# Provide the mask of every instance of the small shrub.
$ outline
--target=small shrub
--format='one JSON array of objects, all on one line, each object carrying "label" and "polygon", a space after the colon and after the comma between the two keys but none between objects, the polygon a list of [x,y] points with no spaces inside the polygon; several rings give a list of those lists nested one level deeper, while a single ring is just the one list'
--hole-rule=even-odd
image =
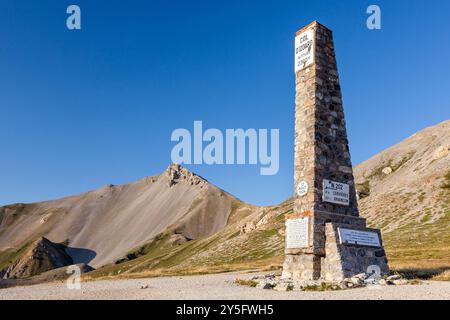
[{"label": "small shrub", "polygon": [[431,216],[428,214],[427,214],[423,216],[420,221],[422,222],[420,223],[425,223],[431,220]]},{"label": "small shrub", "polygon": [[425,193],[421,193],[418,197],[418,201],[421,203],[423,203],[423,202],[425,199]]},{"label": "small shrub", "polygon": [[332,291],[341,290],[341,288],[337,285],[323,282],[319,285],[308,285],[303,288],[303,291]]},{"label": "small shrub", "polygon": [[256,287],[258,283],[259,282],[257,282],[253,280],[237,279],[234,282],[234,283],[244,286]]}]

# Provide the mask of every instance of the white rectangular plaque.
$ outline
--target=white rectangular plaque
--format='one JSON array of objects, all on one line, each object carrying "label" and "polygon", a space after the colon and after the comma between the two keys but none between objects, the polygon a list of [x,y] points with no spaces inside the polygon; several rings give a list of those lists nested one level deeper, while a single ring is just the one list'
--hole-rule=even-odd
[{"label": "white rectangular plaque", "polygon": [[379,238],[378,233],[369,231],[353,230],[355,229],[338,228],[338,231],[341,244],[353,244],[365,246],[379,247],[381,246]]},{"label": "white rectangular plaque", "polygon": [[286,248],[290,249],[299,248],[305,248],[309,246],[308,242],[309,238],[309,217],[304,217],[302,218],[298,218],[288,219],[286,222]]},{"label": "white rectangular plaque", "polygon": [[323,181],[323,201],[348,206],[349,204],[349,185],[347,184],[337,182],[325,179]]},{"label": "white rectangular plaque", "polygon": [[315,58],[314,55],[314,47],[315,43],[314,34],[314,29],[308,29],[295,37],[295,72],[305,68],[314,63]]}]

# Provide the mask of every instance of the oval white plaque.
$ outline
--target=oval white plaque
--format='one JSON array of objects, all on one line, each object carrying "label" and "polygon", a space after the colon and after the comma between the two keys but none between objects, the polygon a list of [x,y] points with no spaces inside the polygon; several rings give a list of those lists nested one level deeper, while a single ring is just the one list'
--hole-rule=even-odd
[{"label": "oval white plaque", "polygon": [[308,192],[308,185],[306,181],[300,181],[297,186],[297,195],[301,197],[307,194]]}]

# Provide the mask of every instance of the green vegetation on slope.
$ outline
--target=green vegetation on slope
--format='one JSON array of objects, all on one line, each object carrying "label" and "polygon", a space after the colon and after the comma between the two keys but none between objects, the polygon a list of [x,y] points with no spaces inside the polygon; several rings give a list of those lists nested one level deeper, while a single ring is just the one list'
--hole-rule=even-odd
[{"label": "green vegetation on slope", "polygon": [[7,267],[15,261],[27,251],[32,242],[28,242],[18,249],[17,250],[13,250],[13,249],[0,252],[0,271]]},{"label": "green vegetation on slope", "polygon": [[436,221],[426,224],[422,222],[413,221],[384,235],[384,240],[387,252],[390,262],[400,264],[404,263],[425,264],[432,261],[450,265],[450,234],[449,230],[450,222],[450,212],[447,211],[445,215]]}]

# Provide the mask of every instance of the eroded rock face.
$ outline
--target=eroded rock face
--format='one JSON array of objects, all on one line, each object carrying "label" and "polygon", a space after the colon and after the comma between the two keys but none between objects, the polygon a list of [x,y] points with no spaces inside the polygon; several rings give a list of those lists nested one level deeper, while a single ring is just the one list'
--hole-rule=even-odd
[{"label": "eroded rock face", "polygon": [[240,227],[240,233],[243,234],[248,233],[256,229],[257,227],[254,221],[248,221],[250,222],[246,222],[243,226]]},{"label": "eroded rock face", "polygon": [[441,146],[437,148],[435,152],[434,152],[432,156],[432,160],[438,160],[444,158],[450,154],[450,145],[444,145],[446,146]]},{"label": "eroded rock face", "polygon": [[166,175],[168,179],[168,182],[170,187],[176,184],[181,181],[186,181],[190,184],[193,185],[197,185],[202,184],[206,182],[206,180],[199,176],[182,167],[181,165],[177,164],[171,164],[166,170]]},{"label": "eroded rock face", "polygon": [[73,263],[72,259],[70,257],[65,251],[63,245],[56,244],[45,238],[41,238],[34,242],[25,253],[4,269],[0,271],[0,278],[6,279],[17,278],[25,278],[37,275],[44,272],[69,265]]},{"label": "eroded rock face", "polygon": [[190,240],[180,234],[175,234],[171,236],[168,241],[172,246],[175,246],[180,245]]}]

